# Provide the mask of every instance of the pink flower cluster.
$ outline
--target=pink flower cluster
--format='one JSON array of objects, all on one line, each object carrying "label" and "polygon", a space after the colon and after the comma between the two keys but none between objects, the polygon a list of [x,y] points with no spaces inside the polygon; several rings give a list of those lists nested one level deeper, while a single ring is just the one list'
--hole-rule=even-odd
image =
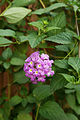
[{"label": "pink flower cluster", "polygon": [[40,56],[39,51],[33,53],[29,56],[31,57],[28,57],[25,61],[26,63],[24,65],[24,70],[26,74],[25,75],[30,78],[32,83],[35,84],[37,84],[39,82],[45,82],[46,78],[45,80],[47,74],[48,78],[49,76],[53,76],[54,74],[54,72],[51,67],[52,67],[53,60],[49,60],[49,56],[48,55],[43,53],[42,53]]}]

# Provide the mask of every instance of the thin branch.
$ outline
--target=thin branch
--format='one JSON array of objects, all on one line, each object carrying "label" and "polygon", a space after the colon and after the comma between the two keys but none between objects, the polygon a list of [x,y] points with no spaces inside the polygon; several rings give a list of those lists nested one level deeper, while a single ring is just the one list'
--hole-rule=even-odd
[{"label": "thin branch", "polygon": [[[75,11],[75,19],[77,32],[78,37],[80,33],[79,32],[79,28],[77,18],[77,13]],[[80,40],[78,43],[78,55],[80,59]]]},{"label": "thin branch", "polygon": [[45,5],[42,0],[39,0],[43,8],[46,8]]}]

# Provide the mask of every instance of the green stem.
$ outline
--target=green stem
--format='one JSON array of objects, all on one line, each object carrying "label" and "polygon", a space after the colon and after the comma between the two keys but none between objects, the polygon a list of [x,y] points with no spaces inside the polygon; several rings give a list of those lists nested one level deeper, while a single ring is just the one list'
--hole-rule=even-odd
[{"label": "green stem", "polygon": [[43,7],[44,8],[46,8],[45,5],[42,0],[39,0],[41,4]]},{"label": "green stem", "polygon": [[10,3],[6,9],[0,14],[0,16],[4,16],[3,15],[7,10],[8,9],[10,8],[12,3]]},{"label": "green stem", "polygon": [[37,120],[39,111],[40,104],[38,104],[36,115],[35,120]]},{"label": "green stem", "polygon": [[72,50],[63,58],[65,59],[72,53],[77,45],[77,43],[76,43]]},{"label": "green stem", "polygon": [[7,71],[8,73],[8,100],[10,100],[11,94],[11,88],[10,77],[9,70]]},{"label": "green stem", "polygon": [[[79,37],[79,28],[78,24],[77,13],[75,11],[75,20],[76,24],[77,34]],[[78,55],[80,59],[80,40],[78,43]]]}]

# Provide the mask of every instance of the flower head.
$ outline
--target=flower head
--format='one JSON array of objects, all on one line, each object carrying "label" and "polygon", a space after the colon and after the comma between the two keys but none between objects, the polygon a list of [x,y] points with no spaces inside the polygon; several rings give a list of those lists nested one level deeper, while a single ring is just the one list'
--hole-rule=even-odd
[{"label": "flower head", "polygon": [[24,65],[25,76],[30,78],[32,83],[35,84],[37,84],[39,82],[44,82],[47,80],[45,79],[47,75],[49,78],[49,76],[53,76],[54,74],[54,72],[51,67],[52,67],[53,60],[49,60],[49,56],[48,55],[43,53],[42,53],[40,56],[39,51],[38,51],[33,53],[29,56],[31,57],[28,57],[25,61],[26,63]]}]

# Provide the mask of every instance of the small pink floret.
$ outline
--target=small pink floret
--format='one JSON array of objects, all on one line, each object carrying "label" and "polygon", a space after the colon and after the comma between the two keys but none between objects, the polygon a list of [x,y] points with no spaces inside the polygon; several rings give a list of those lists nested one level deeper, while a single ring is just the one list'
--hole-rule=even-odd
[{"label": "small pink floret", "polygon": [[43,53],[42,53],[40,56],[39,51],[38,51],[33,53],[29,56],[31,57],[28,57],[25,61],[26,63],[24,65],[25,76],[30,78],[32,83],[35,84],[37,84],[39,82],[45,82],[46,81],[45,77],[46,78],[47,75],[48,77],[51,76],[55,75],[54,74],[54,72],[51,67],[52,67],[52,63],[55,62],[53,60],[49,60],[49,56],[48,55]]}]

